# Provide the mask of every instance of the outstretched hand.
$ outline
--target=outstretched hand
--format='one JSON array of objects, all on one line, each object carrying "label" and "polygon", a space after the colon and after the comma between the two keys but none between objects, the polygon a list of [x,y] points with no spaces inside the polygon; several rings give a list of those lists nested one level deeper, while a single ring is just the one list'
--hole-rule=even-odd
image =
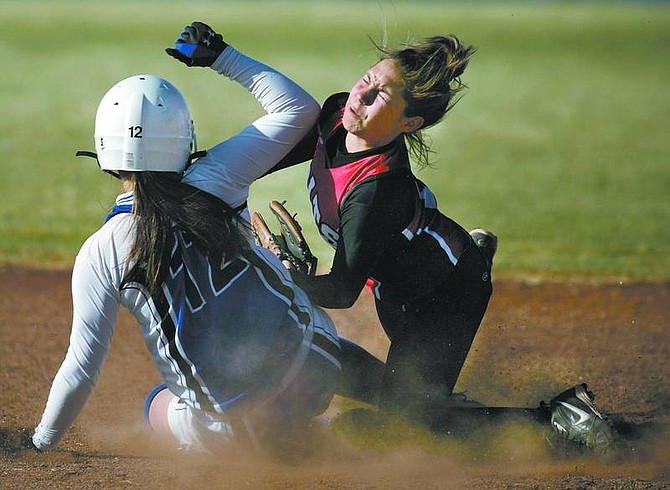
[{"label": "outstretched hand", "polygon": [[189,66],[208,67],[216,60],[221,53],[228,45],[223,39],[222,35],[217,33],[206,24],[196,21],[185,27],[183,31],[176,41],[173,48],[166,48],[166,53],[176,59]]}]

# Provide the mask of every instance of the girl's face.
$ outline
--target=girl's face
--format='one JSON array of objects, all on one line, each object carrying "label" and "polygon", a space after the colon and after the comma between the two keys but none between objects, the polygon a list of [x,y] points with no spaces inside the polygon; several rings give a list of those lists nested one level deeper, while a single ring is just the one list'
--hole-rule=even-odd
[{"label": "girl's face", "polygon": [[[373,66],[352,88],[344,109],[343,118],[343,127],[348,131],[347,142],[350,151],[357,151],[382,146],[396,139],[400,134],[418,129],[424,120],[420,117],[405,117],[406,102],[403,96],[404,85],[399,71],[393,61],[389,59],[385,59]],[[349,142],[356,142],[355,147],[351,148]]]}]

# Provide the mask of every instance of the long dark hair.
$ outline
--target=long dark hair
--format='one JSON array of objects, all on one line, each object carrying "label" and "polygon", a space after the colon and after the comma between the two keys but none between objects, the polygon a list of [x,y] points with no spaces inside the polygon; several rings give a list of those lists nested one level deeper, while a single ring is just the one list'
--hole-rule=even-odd
[{"label": "long dark hair", "polygon": [[131,180],[133,184],[134,196],[133,212],[136,216],[136,234],[129,258],[135,264],[133,271],[141,270],[142,282],[152,296],[157,291],[163,281],[176,231],[180,231],[206,254],[212,257],[231,257],[241,255],[249,246],[244,230],[246,223],[232,207],[214,196],[189,185],[181,182],[181,174],[169,172],[121,172],[121,178]]}]

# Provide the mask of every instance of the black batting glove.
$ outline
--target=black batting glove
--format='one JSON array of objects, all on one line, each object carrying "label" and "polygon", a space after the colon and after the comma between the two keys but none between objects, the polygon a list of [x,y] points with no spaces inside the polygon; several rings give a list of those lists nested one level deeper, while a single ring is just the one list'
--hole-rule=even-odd
[{"label": "black batting glove", "polygon": [[218,57],[228,44],[224,42],[222,35],[218,34],[207,25],[201,22],[196,21],[185,27],[184,30],[176,41],[173,48],[168,48],[165,50],[167,54],[182,62],[188,66],[209,67]]}]

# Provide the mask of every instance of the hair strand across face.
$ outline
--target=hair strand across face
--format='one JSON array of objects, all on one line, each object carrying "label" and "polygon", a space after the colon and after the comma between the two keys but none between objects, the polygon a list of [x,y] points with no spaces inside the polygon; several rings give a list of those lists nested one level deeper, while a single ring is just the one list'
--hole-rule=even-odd
[{"label": "hair strand across face", "polygon": [[470,45],[465,45],[454,35],[430,37],[414,43],[403,45],[396,49],[389,49],[378,46],[383,58],[392,60],[400,72],[405,85],[403,93],[407,106],[404,114],[409,117],[420,116],[425,120],[423,126],[416,131],[405,135],[411,151],[420,165],[427,165],[430,150],[424,141],[421,131],[438,123],[459,99],[458,94],[467,87],[460,79],[476,49]]}]

